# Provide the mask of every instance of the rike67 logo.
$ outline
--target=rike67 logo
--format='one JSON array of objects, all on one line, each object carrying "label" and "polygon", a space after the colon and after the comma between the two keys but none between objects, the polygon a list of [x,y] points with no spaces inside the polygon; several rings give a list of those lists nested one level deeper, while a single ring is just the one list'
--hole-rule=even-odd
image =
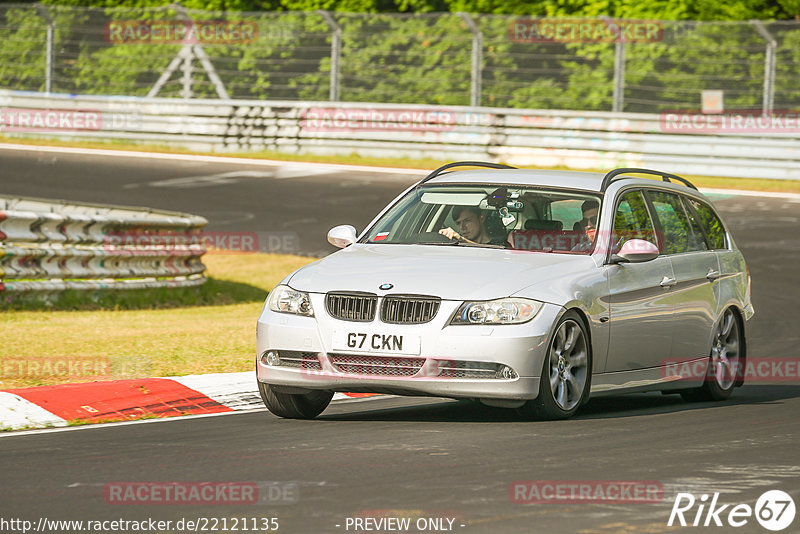
[{"label": "rike67 logo", "polygon": [[691,526],[695,527],[724,526],[739,528],[749,524],[753,518],[764,528],[771,531],[781,531],[792,525],[796,514],[795,504],[791,496],[785,492],[778,490],[771,490],[762,494],[757,500],[753,508],[748,504],[719,504],[720,494],[716,492],[709,498],[709,494],[704,494],[697,498],[692,494],[681,492],[677,494],[667,525],[672,526]]}]

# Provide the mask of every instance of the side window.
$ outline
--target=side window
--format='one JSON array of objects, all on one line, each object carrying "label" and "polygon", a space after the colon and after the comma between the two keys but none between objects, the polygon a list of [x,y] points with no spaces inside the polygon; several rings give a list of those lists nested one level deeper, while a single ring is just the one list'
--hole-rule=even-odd
[{"label": "side window", "polygon": [[662,252],[668,254],[677,254],[697,250],[706,250],[703,234],[696,236],[678,195],[662,191],[650,191],[648,192],[664,235],[664,248]]},{"label": "side window", "polygon": [[624,194],[620,200],[615,214],[614,227],[611,246],[612,253],[618,252],[624,243],[631,239],[642,239],[657,244],[654,230],[641,191],[631,191]]},{"label": "side window", "polygon": [[727,248],[726,244],[725,231],[723,224],[711,208],[711,207],[704,203],[690,198],[688,201],[694,209],[699,219],[709,238],[710,244],[713,249],[723,249]]}]

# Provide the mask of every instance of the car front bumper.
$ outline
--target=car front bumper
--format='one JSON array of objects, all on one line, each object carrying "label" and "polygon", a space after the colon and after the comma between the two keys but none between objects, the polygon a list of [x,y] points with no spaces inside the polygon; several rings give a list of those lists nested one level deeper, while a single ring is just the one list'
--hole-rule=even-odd
[{"label": "car front bumper", "polygon": [[[324,306],[324,295],[311,294],[315,318],[272,312],[265,306],[257,322],[257,378],[262,383],[283,387],[287,391],[322,390],[502,400],[525,400],[538,396],[540,376],[553,326],[564,311],[560,306],[545,304],[534,319],[525,324],[484,326],[468,325],[447,325],[452,315],[461,302],[443,300],[439,312],[431,323],[416,325],[383,324],[378,317],[371,323],[338,320],[328,315]],[[333,351],[334,331],[403,335],[420,339],[419,355],[402,355],[376,351]],[[392,362],[424,361],[417,372],[404,376],[391,375],[392,370],[373,367],[366,373],[344,372],[337,362],[340,357],[377,361],[388,357]],[[488,377],[474,378],[444,376],[440,369],[453,365],[472,367],[475,361],[484,366],[508,367],[515,372],[513,378]],[[319,362],[313,369],[268,365],[261,359],[268,351],[301,353]]]}]

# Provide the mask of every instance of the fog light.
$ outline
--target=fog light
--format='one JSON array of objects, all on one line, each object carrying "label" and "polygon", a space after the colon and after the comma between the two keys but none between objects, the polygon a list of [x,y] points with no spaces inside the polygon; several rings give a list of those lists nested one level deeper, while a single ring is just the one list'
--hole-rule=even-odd
[{"label": "fog light", "polygon": [[271,366],[277,366],[281,365],[281,361],[279,355],[276,351],[269,351],[264,355],[262,357],[262,363]]},{"label": "fog light", "polygon": [[518,377],[514,370],[507,366],[502,366],[497,372],[497,377],[503,379],[513,379]]}]

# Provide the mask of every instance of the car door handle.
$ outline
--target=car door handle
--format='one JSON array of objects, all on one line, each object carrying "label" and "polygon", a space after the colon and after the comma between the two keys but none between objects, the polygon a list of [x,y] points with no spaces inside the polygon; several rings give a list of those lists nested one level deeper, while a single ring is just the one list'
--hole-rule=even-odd
[{"label": "car door handle", "polygon": [[661,281],[660,283],[661,287],[671,287],[675,285],[677,283],[675,278],[669,278],[671,277],[664,276]]},{"label": "car door handle", "polygon": [[718,279],[721,275],[719,271],[713,269],[709,269],[706,278],[711,281]]}]

